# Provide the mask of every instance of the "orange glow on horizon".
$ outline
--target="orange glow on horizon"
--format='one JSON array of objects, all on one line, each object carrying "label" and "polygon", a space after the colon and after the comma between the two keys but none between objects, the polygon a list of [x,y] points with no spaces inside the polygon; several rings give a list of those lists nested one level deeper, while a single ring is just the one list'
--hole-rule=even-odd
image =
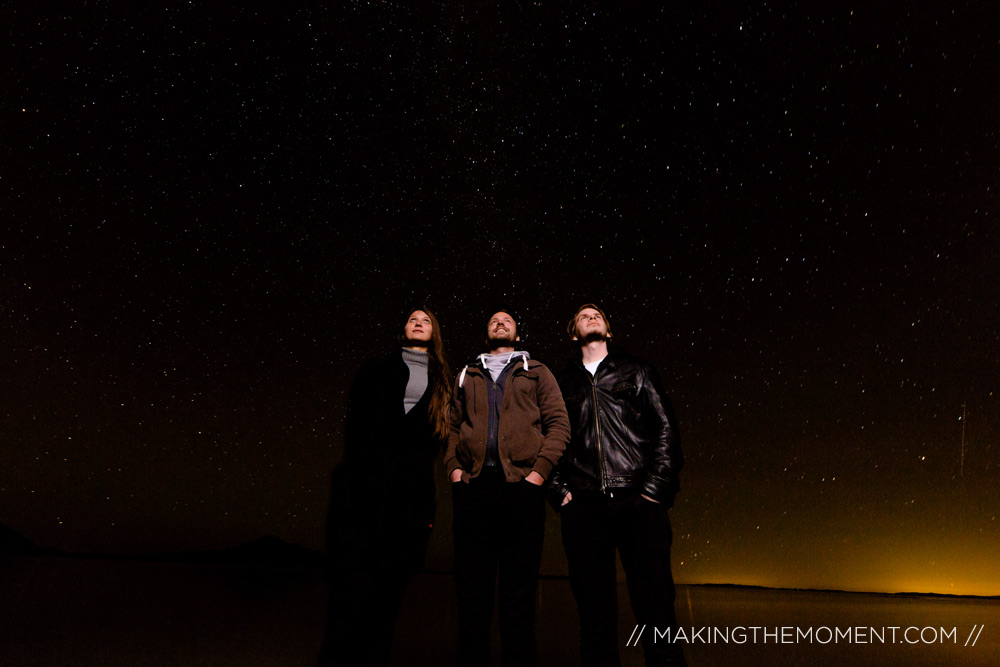
[{"label": "orange glow on horizon", "polygon": [[734,573],[699,578],[695,580],[677,580],[679,585],[728,585],[796,590],[818,590],[839,591],[855,593],[896,594],[908,593],[917,594],[992,597],[1000,596],[1000,583],[990,582],[940,577],[903,576],[893,579],[885,579],[873,580],[860,577],[850,584],[836,585],[824,585],[801,578],[794,579],[757,576],[744,573]]}]

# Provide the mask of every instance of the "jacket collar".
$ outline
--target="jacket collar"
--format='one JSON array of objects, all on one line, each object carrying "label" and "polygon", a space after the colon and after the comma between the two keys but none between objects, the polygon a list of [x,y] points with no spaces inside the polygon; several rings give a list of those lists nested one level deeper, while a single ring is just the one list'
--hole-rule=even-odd
[{"label": "jacket collar", "polygon": [[[601,366],[609,366],[613,367],[618,365],[615,361],[616,356],[614,352],[609,351],[607,356],[601,359]],[[572,362],[581,368],[584,368],[583,361],[583,355],[578,355]]]},{"label": "jacket collar", "polygon": [[[523,365],[524,370],[527,370],[530,358],[530,354],[526,351],[522,350],[516,350],[508,354],[509,355],[503,369],[515,362]],[[495,356],[500,357],[500,355],[491,355],[488,353],[483,353],[478,356],[476,360],[478,367],[487,368],[487,357],[491,357]]]},{"label": "jacket collar", "polygon": [[[598,370],[605,368],[610,369],[614,369],[617,367],[616,356],[613,352],[609,351],[606,357],[601,362]],[[582,355],[577,357],[573,360],[573,364],[581,370],[590,373],[586,369],[582,360]]]},{"label": "jacket collar", "polygon": [[[485,377],[485,373],[488,372],[482,364],[481,358],[477,357],[474,361],[464,366],[459,375],[458,382],[458,386],[462,388],[466,376],[471,374]],[[515,374],[526,371],[537,366],[541,363],[526,357],[515,356],[512,360],[517,362],[511,370],[511,374]]]}]

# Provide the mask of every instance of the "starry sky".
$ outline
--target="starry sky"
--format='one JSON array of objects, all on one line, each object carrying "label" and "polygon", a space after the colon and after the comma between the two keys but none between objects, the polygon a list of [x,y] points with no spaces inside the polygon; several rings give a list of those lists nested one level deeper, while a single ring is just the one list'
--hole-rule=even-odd
[{"label": "starry sky", "polygon": [[[557,367],[573,354],[562,329],[578,303],[596,300],[610,315],[617,346],[656,364],[673,399],[687,461],[674,511],[674,568],[678,582],[996,595],[1000,544],[1000,235],[995,224],[1000,175],[998,10],[983,2],[941,2],[919,11],[905,3],[660,3],[536,2],[357,2],[336,3],[161,3],[139,10],[104,2],[80,3],[68,14],[28,4],[8,11],[0,172],[0,322],[4,338],[0,432],[0,520],[40,545],[80,552],[135,553],[228,547],[266,534],[321,549],[332,466],[340,459],[345,392],[362,361],[393,349],[407,307],[425,303],[438,314],[453,369],[482,351],[485,322],[499,304],[515,309],[531,355]],[[560,572],[557,526],[550,517],[546,570]]]}]

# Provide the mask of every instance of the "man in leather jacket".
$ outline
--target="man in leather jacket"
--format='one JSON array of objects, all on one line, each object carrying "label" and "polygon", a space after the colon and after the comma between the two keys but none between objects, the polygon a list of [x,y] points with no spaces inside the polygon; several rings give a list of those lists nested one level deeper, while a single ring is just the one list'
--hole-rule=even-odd
[{"label": "man in leather jacket", "polygon": [[647,665],[685,665],[680,646],[666,640],[663,634],[677,626],[674,610],[675,591],[670,566],[671,527],[668,512],[678,488],[677,476],[683,462],[672,411],[655,369],[647,363],[609,352],[610,325],[603,311],[593,303],[578,307],[566,330],[581,349],[581,359],[574,360],[557,376],[571,423],[571,439],[551,481],[550,498],[559,511],[572,589],[577,601],[581,626],[581,663],[584,667],[620,664],[617,624],[616,548],[620,555],[638,628],[646,626],[641,636]]}]

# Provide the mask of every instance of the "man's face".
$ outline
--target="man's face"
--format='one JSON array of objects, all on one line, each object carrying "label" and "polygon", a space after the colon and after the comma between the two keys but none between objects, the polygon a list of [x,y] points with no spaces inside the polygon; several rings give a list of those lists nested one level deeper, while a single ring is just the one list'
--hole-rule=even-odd
[{"label": "man's face", "polygon": [[487,329],[487,338],[492,343],[503,343],[512,344],[519,340],[516,330],[516,325],[512,317],[506,312],[501,311],[494,314],[489,321]]},{"label": "man's face", "polygon": [[426,344],[431,340],[433,331],[432,323],[427,313],[421,310],[417,310],[410,314],[410,316],[404,328],[404,335],[407,341]]},{"label": "man's face", "polygon": [[585,308],[578,313],[575,320],[576,326],[576,339],[581,340],[599,340],[608,338],[608,327],[607,323],[599,311],[592,308]]}]

